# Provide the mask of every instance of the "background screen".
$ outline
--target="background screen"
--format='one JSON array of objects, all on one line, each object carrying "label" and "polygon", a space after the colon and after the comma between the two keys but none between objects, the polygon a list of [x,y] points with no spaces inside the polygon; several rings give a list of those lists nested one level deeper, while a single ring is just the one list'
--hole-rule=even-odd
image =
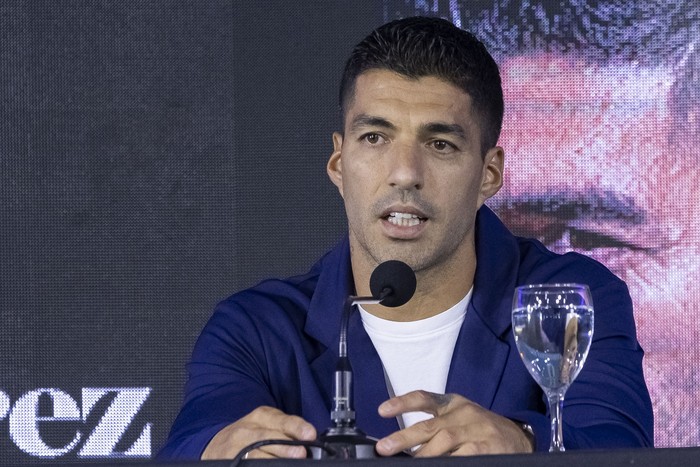
[{"label": "background screen", "polygon": [[655,410],[656,446],[700,445],[700,330],[697,308],[700,278],[700,7],[699,2],[625,1],[612,2],[406,1],[287,1],[159,0],[112,2],[94,1],[4,0],[0,5],[0,463],[78,462],[82,460],[151,458],[162,445],[181,402],[186,362],[196,337],[217,301],[266,277],[302,273],[346,232],[341,198],[325,176],[325,163],[332,150],[331,133],[339,127],[337,88],[344,61],[353,45],[384,21],[416,14],[443,16],[480,37],[500,64],[506,100],[506,115],[500,143],[506,151],[506,185],[490,204],[515,233],[539,238],[556,251],[577,250],[602,262],[627,282],[634,302],[639,338],[646,352],[645,371]]}]

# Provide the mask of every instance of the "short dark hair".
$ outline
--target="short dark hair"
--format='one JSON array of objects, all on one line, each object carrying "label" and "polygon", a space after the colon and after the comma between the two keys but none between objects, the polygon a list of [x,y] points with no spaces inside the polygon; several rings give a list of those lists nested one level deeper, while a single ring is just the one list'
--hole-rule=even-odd
[{"label": "short dark hair", "polygon": [[413,79],[429,76],[435,76],[461,89],[471,97],[476,115],[480,117],[481,143],[482,154],[497,144],[501,129],[504,109],[503,94],[498,66],[483,44],[472,34],[458,28],[447,20],[431,17],[411,17],[390,22],[376,29],[354,48],[346,64],[341,80],[339,101],[343,117],[354,94],[357,77],[368,70],[385,69]]}]

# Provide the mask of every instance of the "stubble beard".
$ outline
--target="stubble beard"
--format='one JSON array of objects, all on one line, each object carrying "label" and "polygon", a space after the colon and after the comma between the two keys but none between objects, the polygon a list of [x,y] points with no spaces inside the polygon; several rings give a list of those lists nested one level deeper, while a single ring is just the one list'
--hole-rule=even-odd
[{"label": "stubble beard", "polygon": [[[456,264],[459,260],[455,256],[460,248],[471,248],[473,256],[475,213],[471,219],[462,218],[462,222],[448,224],[443,232],[433,239],[423,237],[418,239],[394,239],[383,237],[376,225],[382,213],[399,198],[402,203],[414,205],[429,217],[427,222],[439,222],[439,210],[413,190],[405,190],[398,194],[394,192],[374,202],[369,210],[369,219],[357,216],[360,220],[359,225],[349,224],[351,252],[353,256],[360,255],[362,263],[368,268],[368,275],[378,265],[385,261],[392,260],[402,261],[410,266],[418,276],[428,277],[431,271],[437,271],[436,280],[443,280],[445,274],[455,273],[466,265]],[[439,229],[440,225],[428,225],[429,229]],[[349,214],[347,202],[345,211]],[[469,241],[472,245],[463,245]]]},{"label": "stubble beard", "polygon": [[351,248],[354,254],[361,254],[364,258],[364,262],[373,268],[385,261],[392,260],[402,261],[411,267],[416,274],[422,275],[434,270],[451,270],[459,265],[452,264],[455,260],[454,256],[465,242],[470,242],[473,251],[473,235],[469,238],[474,229],[472,224],[472,228],[459,228],[455,226],[446,232],[439,243],[432,242],[427,244],[418,240],[385,239],[384,241],[371,238],[363,233],[351,230]]}]

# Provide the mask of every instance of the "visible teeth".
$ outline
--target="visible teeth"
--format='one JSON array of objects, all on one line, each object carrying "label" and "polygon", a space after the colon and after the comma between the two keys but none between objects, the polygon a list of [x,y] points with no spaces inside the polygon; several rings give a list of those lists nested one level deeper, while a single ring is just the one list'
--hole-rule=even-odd
[{"label": "visible teeth", "polygon": [[397,212],[391,212],[389,215],[387,220],[391,223],[398,226],[404,226],[406,227],[419,225],[421,222],[419,216],[413,214]]},{"label": "visible teeth", "polygon": [[418,216],[413,214],[397,212],[392,212],[389,214],[391,217],[404,218],[408,219],[413,218],[418,218]]}]

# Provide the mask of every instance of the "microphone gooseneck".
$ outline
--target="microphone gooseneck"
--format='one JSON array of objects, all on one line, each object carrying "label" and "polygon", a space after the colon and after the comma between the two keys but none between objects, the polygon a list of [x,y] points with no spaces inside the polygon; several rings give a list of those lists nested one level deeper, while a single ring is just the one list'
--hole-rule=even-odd
[{"label": "microphone gooseneck", "polygon": [[414,294],[416,286],[415,272],[402,261],[391,260],[382,263],[376,267],[370,278],[370,289],[372,293],[371,297],[350,296],[346,299],[342,313],[339,340],[339,357],[335,372],[334,391],[334,405],[331,415],[333,425],[321,435],[320,440],[331,445],[336,454],[331,456],[325,451],[318,449],[311,449],[314,458],[368,458],[377,457],[374,448],[376,440],[369,438],[355,426],[355,414],[352,401],[352,370],[347,353],[347,331],[349,316],[353,306],[360,304],[380,304],[390,307],[398,307],[408,302]]}]

